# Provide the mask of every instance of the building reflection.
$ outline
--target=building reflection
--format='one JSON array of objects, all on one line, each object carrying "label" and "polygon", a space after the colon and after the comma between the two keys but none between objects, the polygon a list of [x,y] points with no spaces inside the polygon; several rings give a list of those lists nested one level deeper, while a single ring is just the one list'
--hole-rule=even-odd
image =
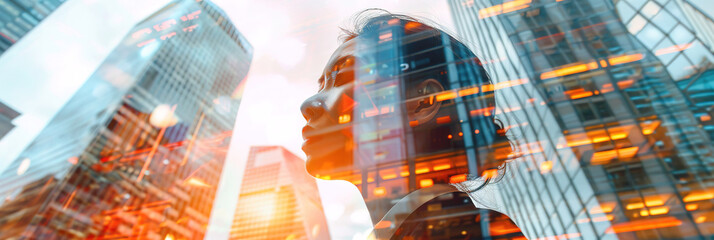
[{"label": "building reflection", "polygon": [[330,239],[328,228],[315,179],[306,174],[304,161],[284,148],[277,146],[251,147],[246,166],[229,239]]},{"label": "building reflection", "polygon": [[209,1],[173,1],[137,25],[33,141],[0,177],[0,239],[201,239],[205,233],[229,143],[242,91],[242,81],[248,72],[253,50],[222,11]]},{"label": "building reflection", "polygon": [[501,188],[504,209],[529,238],[640,239],[696,239],[712,237],[714,228],[711,222],[714,191],[711,187],[712,136],[708,126],[710,121],[711,51],[696,37],[690,24],[683,16],[679,1],[606,1],[574,0],[530,1],[449,0],[450,6],[459,32],[486,61],[486,66],[497,85],[515,79],[526,79],[525,84],[503,88],[497,92],[497,114],[509,127],[510,137],[517,142],[521,156],[514,163],[514,178]]},{"label": "building reflection", "polygon": [[39,0],[37,1],[4,1],[0,3],[0,56],[17,41],[18,41],[54,11],[67,0]]},{"label": "building reflection", "polygon": [[12,122],[12,121],[20,115],[20,113],[1,102],[0,103],[0,140],[10,132],[15,126]]}]

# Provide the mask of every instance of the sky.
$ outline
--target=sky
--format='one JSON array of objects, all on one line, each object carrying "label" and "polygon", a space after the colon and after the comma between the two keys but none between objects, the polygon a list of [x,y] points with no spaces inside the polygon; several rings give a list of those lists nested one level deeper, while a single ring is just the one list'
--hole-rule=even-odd
[{"label": "sky", "polygon": [[[365,0],[359,1],[309,0],[215,0],[254,48],[254,56],[236,123],[233,138],[224,169],[206,239],[227,239],[249,147],[261,145],[281,145],[303,159],[301,131],[305,121],[298,109],[302,101],[317,91],[317,79],[332,52],[339,44],[340,26],[350,26],[349,20],[355,13],[368,8],[381,8],[394,12],[429,18],[454,33],[452,20],[445,0]],[[169,0],[69,0],[0,57],[0,100],[21,113],[13,122],[17,127],[0,141],[0,171],[4,170],[42,129],[52,117],[93,72],[103,60],[136,23],[166,4]],[[333,239],[363,239],[363,233],[369,230],[371,224],[359,192],[348,182],[318,180],[318,185]]]}]

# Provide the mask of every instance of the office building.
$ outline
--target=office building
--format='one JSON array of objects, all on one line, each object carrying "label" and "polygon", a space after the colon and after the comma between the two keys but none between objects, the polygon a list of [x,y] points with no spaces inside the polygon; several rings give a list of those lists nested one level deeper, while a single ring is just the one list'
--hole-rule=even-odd
[{"label": "office building", "polygon": [[106,239],[111,238],[158,239],[201,239],[205,233],[233,128],[242,90],[241,84],[247,73],[252,57],[252,48],[221,10],[209,1],[186,0],[172,2],[136,25],[112,52],[87,81],[0,177],[0,239]]},{"label": "office building", "polygon": [[514,164],[515,180],[509,181],[499,194],[505,199],[503,208],[529,238],[551,237],[593,239],[698,239],[713,236],[714,228],[711,222],[713,192],[711,175],[712,151],[711,139],[686,101],[687,97],[678,87],[678,83],[696,73],[708,71],[699,64],[708,62],[712,54],[695,37],[685,18],[681,18],[678,1],[621,0],[617,1],[571,0],[531,1],[450,0],[449,4],[459,33],[482,59],[496,85],[515,79],[524,79],[525,84],[503,88],[496,93],[499,116],[508,125],[511,139],[517,142],[521,156]]},{"label": "office building", "polygon": [[17,118],[17,117],[21,114],[8,106],[0,102],[0,140],[12,130],[15,126],[16,125],[12,124],[13,119]]},{"label": "office building", "polygon": [[7,1],[0,1],[0,56],[11,46],[18,41],[67,0],[9,0]]},{"label": "office building", "polygon": [[262,146],[258,147],[251,147],[246,165],[235,215],[229,239],[330,239],[327,225],[317,187],[316,180],[305,172],[305,162],[284,148],[277,146]]}]

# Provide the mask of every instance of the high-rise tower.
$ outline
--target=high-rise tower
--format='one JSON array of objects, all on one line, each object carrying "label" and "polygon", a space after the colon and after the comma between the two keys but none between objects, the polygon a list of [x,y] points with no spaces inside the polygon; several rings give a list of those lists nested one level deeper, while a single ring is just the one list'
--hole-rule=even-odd
[{"label": "high-rise tower", "polygon": [[263,147],[251,147],[242,184],[230,237],[232,239],[330,239],[327,225],[317,187],[316,180],[305,172],[305,162],[282,147],[276,146],[267,146]]},{"label": "high-rise tower", "polygon": [[0,238],[5,239],[81,239],[89,238],[198,239],[204,236],[242,93],[241,83],[247,73],[252,57],[252,48],[220,9],[208,1],[187,0],[172,2],[137,25],[34,140],[0,177]]},{"label": "high-rise tower", "polygon": [[16,1],[0,1],[0,56],[11,46],[41,22],[45,18],[67,0],[18,0]]},{"label": "high-rise tower", "polygon": [[[530,238],[549,237],[595,239],[697,239],[714,234],[714,228],[711,223],[714,191],[711,187],[713,158],[711,140],[700,124],[702,119],[687,103],[688,95],[678,87],[678,81],[688,79],[694,73],[707,73],[706,63],[712,55],[695,37],[687,20],[681,16],[679,1],[622,0],[618,1],[584,0],[516,0],[512,1],[470,0],[449,0],[458,32],[482,59],[496,85],[504,84],[496,94],[498,118],[508,125],[511,139],[516,142],[521,156],[514,163],[512,179],[503,181],[498,189],[503,202],[501,207]],[[506,84],[519,79],[520,85]]]}]

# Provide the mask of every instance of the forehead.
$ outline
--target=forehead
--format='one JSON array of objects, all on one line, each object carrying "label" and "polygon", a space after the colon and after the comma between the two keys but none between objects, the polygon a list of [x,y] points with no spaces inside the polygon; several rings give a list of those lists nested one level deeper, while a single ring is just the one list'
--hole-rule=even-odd
[{"label": "forehead", "polygon": [[327,66],[326,64],[326,68],[330,68],[331,66],[335,64],[335,62],[342,58],[346,56],[353,56],[355,55],[356,37],[345,42],[338,47],[333,53],[329,60]]}]

